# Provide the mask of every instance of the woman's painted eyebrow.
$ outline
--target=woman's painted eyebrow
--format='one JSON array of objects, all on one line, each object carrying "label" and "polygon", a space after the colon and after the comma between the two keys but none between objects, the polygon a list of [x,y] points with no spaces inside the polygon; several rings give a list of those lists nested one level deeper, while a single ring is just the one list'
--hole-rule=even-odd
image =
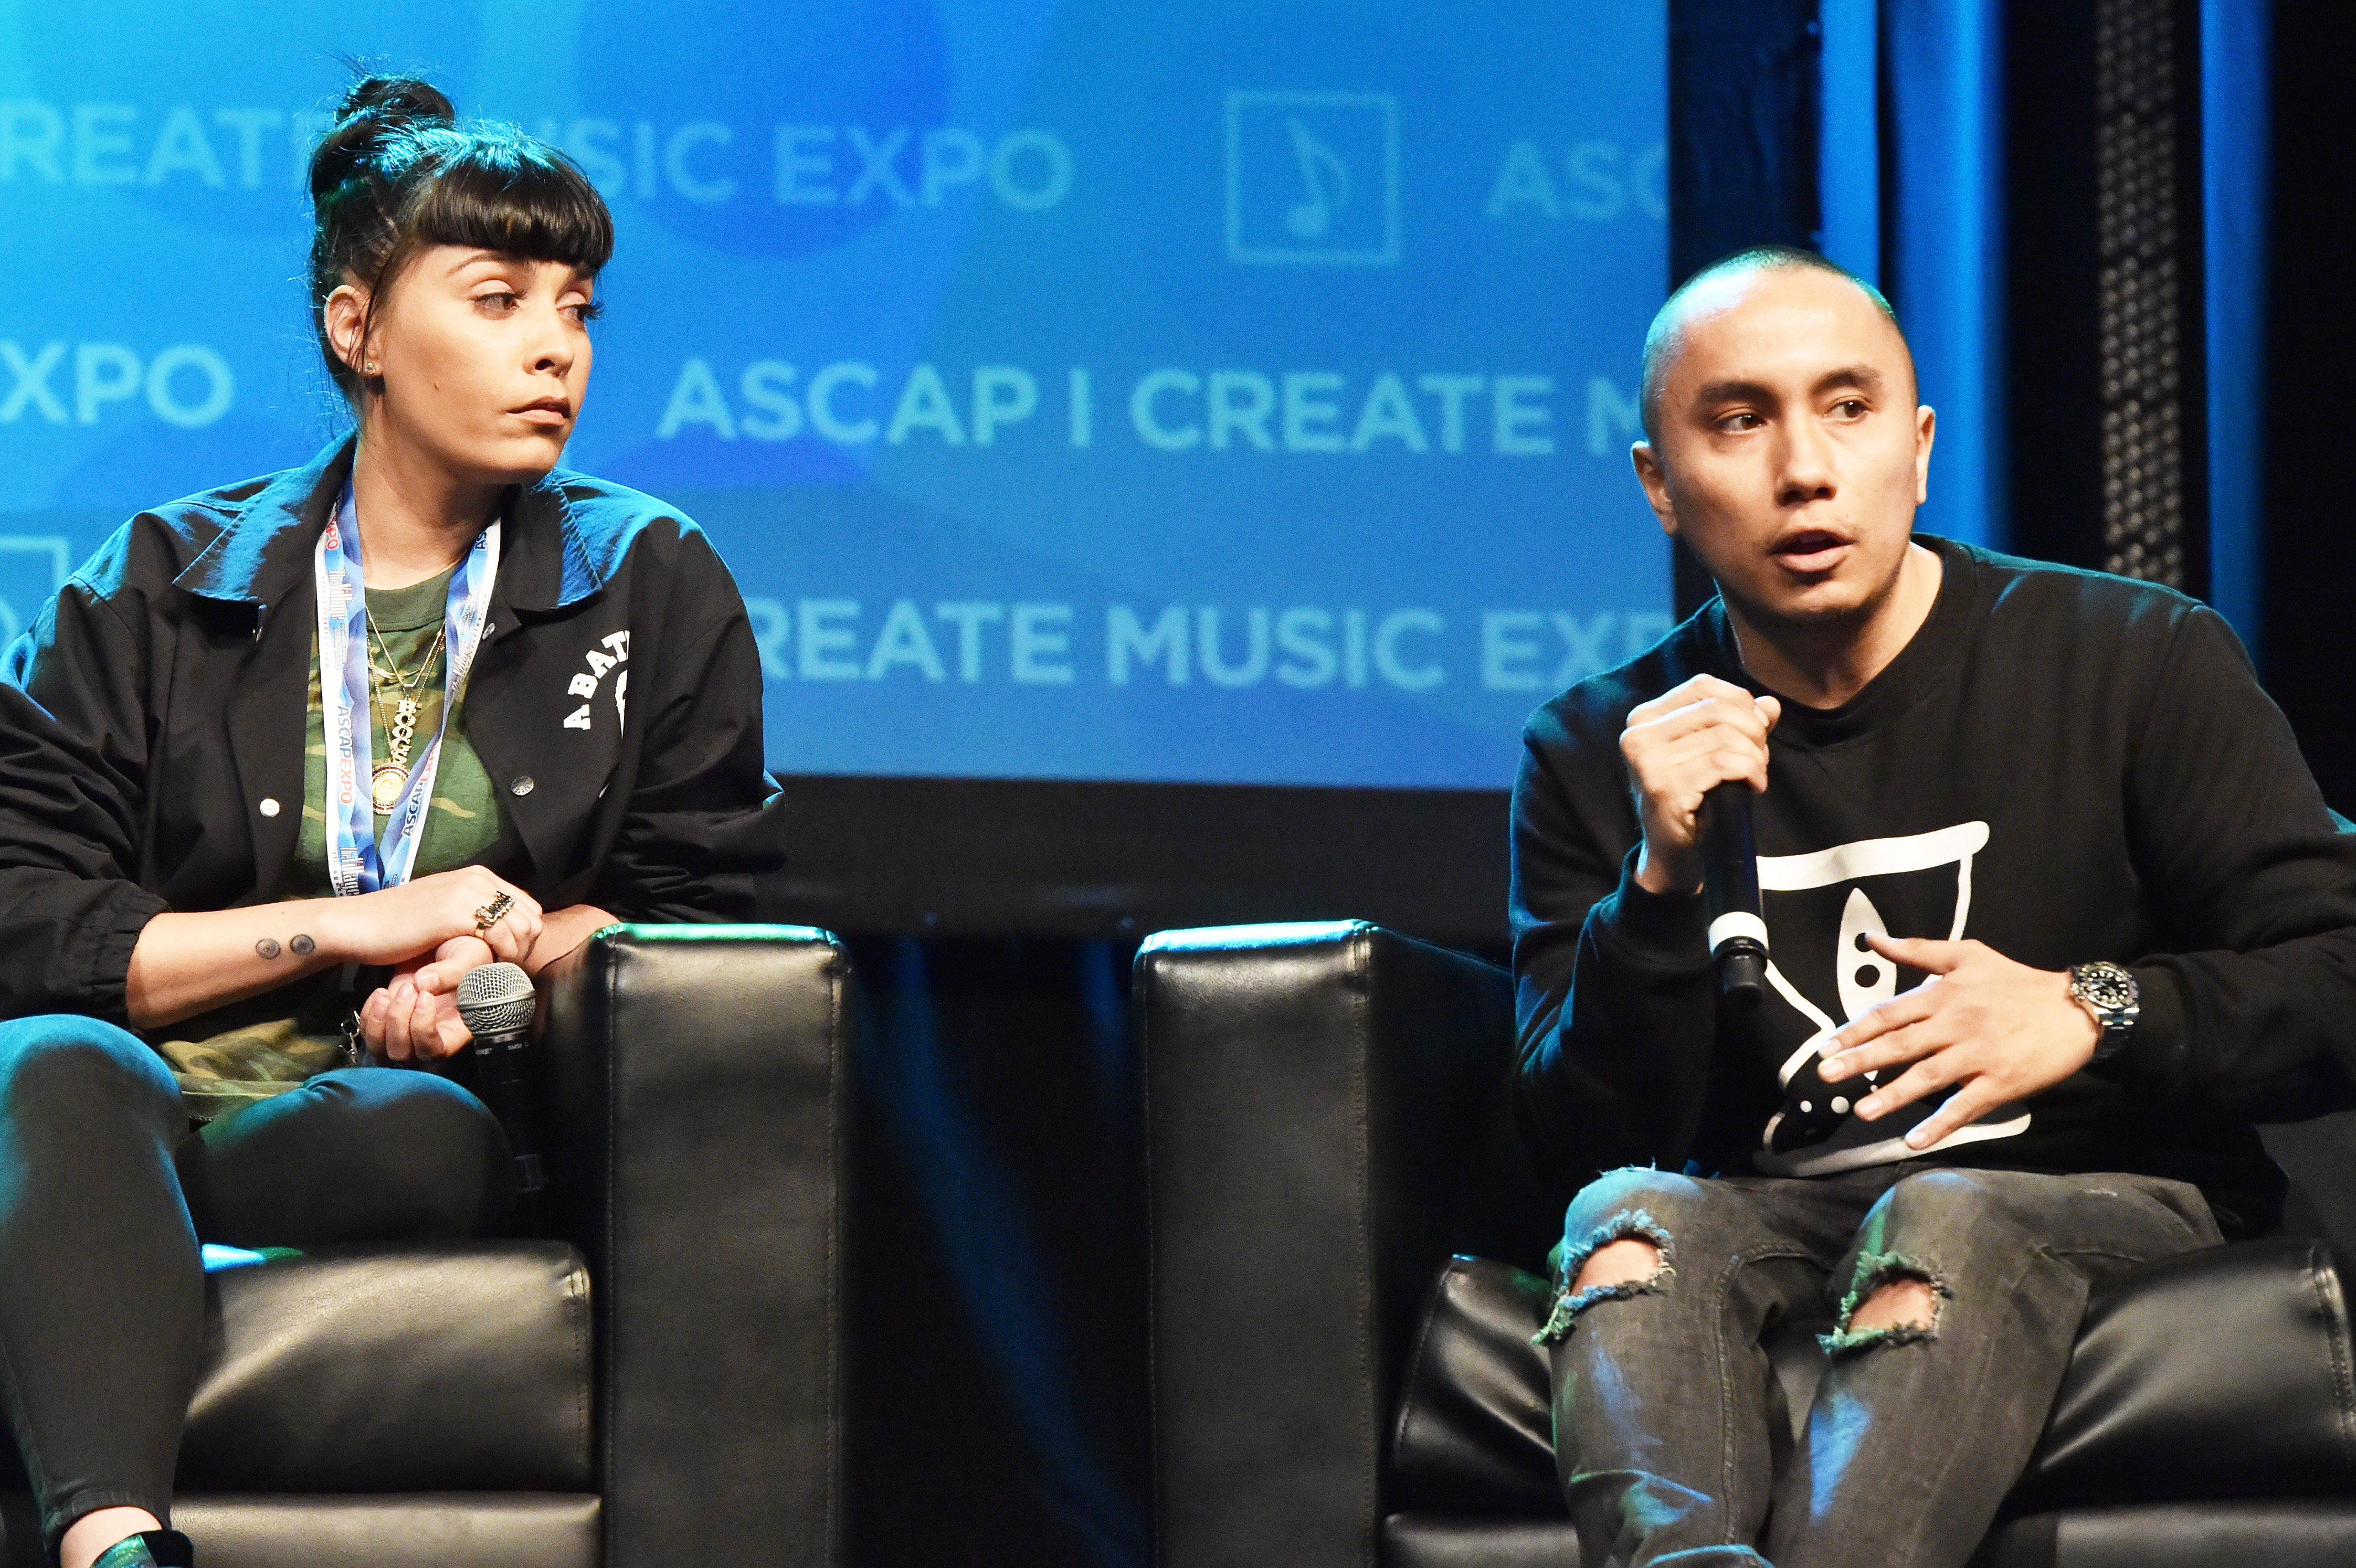
[{"label": "woman's painted eyebrow", "polygon": [[[534,269],[542,264],[530,258],[477,248],[454,261],[445,275],[454,278],[469,267],[482,262]],[[598,273],[573,271],[560,287],[560,292],[575,289],[593,293]]]},{"label": "woman's painted eyebrow", "polygon": [[[517,253],[499,251],[485,248],[472,248],[451,263],[453,271],[479,263],[486,263],[536,268],[543,264],[540,259]],[[576,280],[596,275],[575,272],[571,274]]]}]

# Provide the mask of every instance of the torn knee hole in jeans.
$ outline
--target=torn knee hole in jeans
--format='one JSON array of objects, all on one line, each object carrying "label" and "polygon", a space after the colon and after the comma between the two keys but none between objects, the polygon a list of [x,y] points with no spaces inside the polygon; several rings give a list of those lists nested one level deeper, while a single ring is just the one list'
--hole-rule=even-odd
[{"label": "torn knee hole in jeans", "polygon": [[[1665,1283],[1676,1276],[1670,1263],[1671,1240],[1665,1230],[1644,1209],[1633,1209],[1619,1214],[1592,1230],[1578,1246],[1564,1246],[1555,1275],[1556,1300],[1547,1323],[1532,1339],[1536,1345],[1552,1345],[1566,1338],[1579,1315],[1600,1301],[1627,1299],[1641,1295],[1665,1294]],[[1622,1240],[1648,1243],[1659,1255],[1656,1266],[1646,1278],[1577,1288],[1576,1282],[1587,1261],[1601,1248]]]},{"label": "torn knee hole in jeans", "polygon": [[[1952,1289],[1925,1264],[1895,1253],[1864,1253],[1859,1255],[1850,1288],[1841,1304],[1835,1329],[1818,1337],[1821,1347],[1831,1356],[1858,1352],[1879,1346],[1900,1346],[1936,1340],[1940,1302],[1954,1298]],[[1887,1286],[1911,1281],[1926,1286],[1933,1299],[1931,1323],[1903,1323],[1886,1327],[1855,1328],[1854,1319],[1878,1292]]]}]

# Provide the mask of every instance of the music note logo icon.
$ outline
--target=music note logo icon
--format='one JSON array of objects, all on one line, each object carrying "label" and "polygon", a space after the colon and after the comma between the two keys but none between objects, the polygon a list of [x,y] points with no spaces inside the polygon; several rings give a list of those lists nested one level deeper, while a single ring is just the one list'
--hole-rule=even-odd
[{"label": "music note logo icon", "polygon": [[1229,258],[1238,262],[1395,264],[1399,261],[1399,165],[1397,103],[1388,93],[1237,91],[1227,94],[1227,235]]},{"label": "music note logo icon", "polygon": [[1307,195],[1287,212],[1286,224],[1291,234],[1305,240],[1322,238],[1331,227],[1334,211],[1349,204],[1351,183],[1348,166],[1333,149],[1315,137],[1298,117],[1287,116],[1287,125]]}]

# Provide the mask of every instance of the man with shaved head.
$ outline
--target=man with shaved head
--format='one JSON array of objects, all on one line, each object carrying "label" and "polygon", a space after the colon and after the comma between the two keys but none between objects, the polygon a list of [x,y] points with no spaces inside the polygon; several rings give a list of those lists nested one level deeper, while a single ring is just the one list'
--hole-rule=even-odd
[{"label": "man with shaved head", "polygon": [[[2222,619],[2176,592],[1915,534],[1936,428],[1896,318],[1874,289],[1814,253],[1769,248],[1727,258],[1681,287],[1647,334],[1636,475],[1656,516],[1716,580],[1718,597],[1645,655],[1558,697],[1531,718],[1515,800],[1513,909],[1524,1127],[1570,1189],[1550,1343],[1558,1466],[1587,1564],[1957,1565],[1970,1557],[2038,1439],[2091,1286],[2134,1264],[2278,1226],[2285,1186],[2251,1125],[2268,1105],[2348,1104],[2347,1019],[2356,1016],[2356,837],[2339,835],[2291,735]],[[1719,1010],[1708,948],[1695,817],[1707,790],[1739,780],[1753,795],[1771,964],[1767,1000],[1751,1015]],[[1797,1442],[1761,1338],[1789,1323],[1820,1327],[1828,1364]]]}]

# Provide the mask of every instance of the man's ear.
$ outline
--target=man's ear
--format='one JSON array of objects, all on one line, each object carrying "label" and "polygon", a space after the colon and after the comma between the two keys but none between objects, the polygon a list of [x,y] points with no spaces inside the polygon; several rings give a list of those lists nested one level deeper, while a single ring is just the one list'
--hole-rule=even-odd
[{"label": "man's ear", "polygon": [[1632,444],[1630,451],[1633,465],[1648,501],[1665,532],[1672,538],[1676,537],[1678,530],[1665,469],[1657,453],[1648,442],[1640,441]]},{"label": "man's ear", "polygon": [[1929,405],[1918,405],[1916,412],[1916,448],[1915,462],[1917,479],[1915,503],[1919,507],[1927,501],[1927,476],[1930,458],[1934,438],[1935,410]]},{"label": "man's ear", "polygon": [[358,375],[373,375],[373,368],[365,365],[362,357],[368,325],[369,295],[355,283],[345,283],[332,292],[321,306],[327,342],[341,361]]}]

